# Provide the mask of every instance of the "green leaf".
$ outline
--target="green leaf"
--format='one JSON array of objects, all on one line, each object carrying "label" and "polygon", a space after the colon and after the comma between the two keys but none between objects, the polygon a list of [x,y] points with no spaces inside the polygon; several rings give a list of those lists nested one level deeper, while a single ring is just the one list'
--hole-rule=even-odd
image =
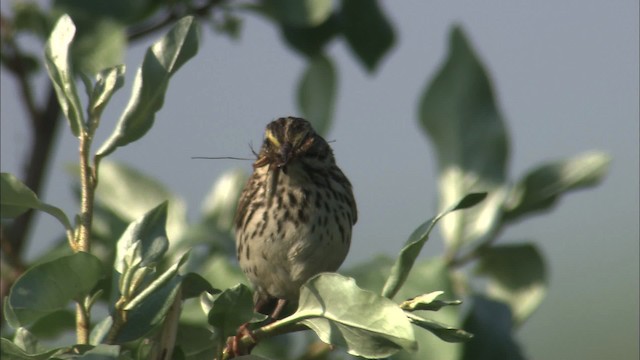
[{"label": "green leaf", "polygon": [[361,62],[369,72],[373,72],[377,67],[385,54],[389,52],[395,41],[395,36],[394,31],[391,25],[380,8],[377,1],[371,0],[349,0],[347,1],[342,1],[341,15],[342,19],[343,32],[350,47]]},{"label": "green leaf", "polygon": [[74,19],[79,18],[84,22],[89,19],[104,18],[113,19],[126,25],[132,25],[150,17],[157,10],[166,3],[161,1],[145,0],[141,1],[119,0],[95,1],[73,0],[55,0],[53,3],[55,10],[70,13]]},{"label": "green leaf", "polygon": [[93,75],[104,69],[116,66],[124,62],[124,54],[127,44],[127,40],[126,27],[119,21],[101,16],[85,17],[75,16],[73,18],[77,27],[77,35],[71,49],[71,56],[74,60],[74,64],[75,69]]},{"label": "green leaf", "polygon": [[54,11],[61,11],[69,14],[80,22],[83,23],[91,19],[105,18],[112,19],[126,25],[130,25],[146,18],[153,14],[154,11],[164,4],[164,2],[146,0],[142,1],[119,0],[97,1],[71,0],[53,0]]},{"label": "green leaf", "polygon": [[165,201],[170,202],[166,227],[167,233],[173,242],[172,247],[186,229],[186,206],[183,200],[173,194],[154,179],[130,167],[112,162],[104,161],[100,164],[99,171],[100,186],[97,187],[95,195],[96,203],[99,207],[104,207],[128,223],[142,217],[150,209]]},{"label": "green leaf", "polygon": [[34,324],[30,326],[30,331],[36,336],[41,339],[53,339],[59,337],[61,334],[75,329],[75,314],[69,309],[64,309],[49,314],[37,320]]},{"label": "green leaf", "polygon": [[329,58],[323,56],[319,56],[310,60],[307,68],[303,74],[298,84],[298,109],[307,120],[311,122],[316,132],[322,136],[326,136],[332,124],[332,120],[337,89],[335,68]]},{"label": "green leaf", "polygon": [[345,348],[347,352],[353,355],[369,358],[376,358],[389,356],[402,349],[415,350],[417,346],[412,328],[408,319],[395,303],[370,291],[361,289],[356,285],[354,280],[334,273],[324,273],[312,278],[301,287],[299,306],[296,312],[288,318],[283,319],[282,322],[297,320],[312,329],[324,342]]},{"label": "green leaf", "polygon": [[[216,355],[216,346],[211,337],[211,332],[205,325],[199,325],[185,324],[182,320],[176,333],[176,347],[181,348],[185,355],[184,359],[188,360],[209,359],[214,359]],[[200,310],[200,316],[202,319],[202,313]]]},{"label": "green leaf", "polygon": [[[116,360],[124,358],[120,357],[121,347],[118,345],[99,344],[94,346],[82,346],[82,350],[78,351],[80,354],[80,356],[73,356],[72,359],[95,360]],[[77,347],[82,345],[76,345]]]},{"label": "green leaf", "polygon": [[93,118],[100,118],[101,114],[114,92],[121,88],[124,83],[124,77],[125,65],[119,65],[114,67],[108,68],[99,72],[96,77],[96,83],[92,90],[89,100],[89,112]]},{"label": "green leaf", "polygon": [[378,293],[380,293],[389,275],[391,269],[395,260],[386,255],[379,255],[351,268],[344,270],[344,274],[355,279],[358,285],[364,289],[366,289]]},{"label": "green leaf", "polygon": [[172,282],[178,279],[182,282],[182,277],[177,276],[179,269],[187,260],[190,252],[186,252],[180,257],[179,261],[167,269],[167,270],[152,281],[140,292],[125,305],[124,310],[127,311],[137,307],[163,288],[167,283]]},{"label": "green leaf", "polygon": [[480,261],[476,270],[478,274],[488,277],[487,294],[491,297],[510,305],[515,324],[522,324],[540,304],[546,293],[547,283],[545,267],[542,256],[534,244],[519,244],[517,245],[510,245],[494,246],[484,250],[480,254]]},{"label": "green leaf", "polygon": [[48,11],[43,10],[40,4],[32,2],[12,2],[11,5],[13,14],[12,23],[13,30],[17,33],[22,32],[29,32],[34,34],[41,39],[46,39],[49,35],[53,26],[53,22],[51,18],[52,14]]},{"label": "green leaf", "polygon": [[117,244],[117,254],[114,263],[114,269],[121,274],[124,274],[128,267],[127,258],[135,244],[139,244],[140,248],[141,266],[147,266],[152,265],[157,263],[161,260],[167,249],[169,244],[165,229],[167,214],[168,202],[163,202],[145,214],[144,216],[130,224],[122,235]]},{"label": "green leaf", "polygon": [[170,78],[182,65],[196,54],[198,49],[198,35],[196,22],[191,15],[178,21],[168,34],[147,50],[143,63],[136,75],[133,85],[133,93],[127,106],[118,123],[115,131],[98,150],[96,157],[101,158],[111,153],[118,147],[126,145],[141,138],[151,127],[154,121],[156,112],[162,107],[166,90]]},{"label": "green leaf", "polygon": [[435,291],[430,293],[417,296],[403,302],[399,305],[402,310],[409,311],[416,311],[421,310],[436,311],[440,309],[445,306],[455,305],[459,305],[463,302],[459,300],[447,301],[439,300],[435,299],[444,293],[444,291]]},{"label": "green leaf", "polygon": [[205,302],[207,311],[208,323],[214,327],[216,331],[216,340],[224,342],[228,336],[235,335],[237,328],[241,325],[250,321],[254,317],[253,306],[253,299],[251,290],[246,286],[242,284],[238,284],[232,288],[223,290],[219,295],[211,295],[208,293],[204,293],[200,300]]},{"label": "green leaf", "polygon": [[205,278],[200,275],[196,273],[191,272],[186,274],[183,278],[182,285],[182,299],[186,299],[198,297],[203,292],[215,293],[219,293],[221,290],[214,289],[211,285]]},{"label": "green leaf", "polygon": [[265,11],[273,16],[280,22],[286,25],[305,27],[315,26],[320,24],[326,20],[331,14],[333,7],[333,0],[264,0]]},{"label": "green leaf", "polygon": [[101,321],[97,323],[91,331],[89,341],[90,345],[96,345],[102,343],[108,334],[113,324],[113,316],[107,316]]},{"label": "green leaf", "polygon": [[210,19],[210,23],[213,30],[223,35],[227,35],[231,40],[239,40],[241,32],[243,25],[243,19],[235,15],[232,10],[228,9],[222,9],[222,15],[218,18],[214,17]]},{"label": "green leaf", "polygon": [[85,128],[85,124],[81,104],[77,93],[73,71],[70,62],[70,47],[74,37],[75,31],[75,27],[71,19],[68,15],[63,15],[57,22],[45,46],[45,64],[52,82],[63,113],[69,122],[71,130],[74,136],[79,137],[81,131]]},{"label": "green leaf", "polygon": [[[424,260],[418,259],[415,264],[405,283],[395,297],[406,299],[427,292],[437,290],[443,291],[446,298],[454,295],[454,286],[451,275],[444,257],[437,257]],[[393,356],[394,360],[413,360],[417,359],[426,360],[458,359],[462,352],[461,344],[444,342],[430,332],[416,329],[415,334],[419,347],[417,353],[410,353],[404,350]],[[458,328],[462,328],[461,307],[445,307],[436,312],[416,312],[417,314],[427,316],[432,320]]]},{"label": "green leaf", "polygon": [[600,152],[589,152],[572,158],[542,165],[530,171],[513,189],[505,205],[504,221],[514,221],[529,213],[547,210],[554,206],[560,196],[567,192],[596,185],[600,183],[608,170],[611,159],[608,155]]},{"label": "green leaf", "polygon": [[235,169],[225,173],[216,180],[203,202],[201,209],[204,222],[211,225],[218,231],[233,231],[235,214],[240,195],[247,179],[246,173],[242,170]]},{"label": "green leaf", "polygon": [[475,206],[486,198],[488,194],[485,192],[481,192],[477,193],[472,193],[465,195],[463,199],[452,209],[452,211],[466,209],[470,208]]},{"label": "green leaf", "polygon": [[429,331],[444,341],[449,342],[463,342],[467,341],[473,337],[473,335],[463,330],[446,325],[433,320],[423,318],[408,312],[407,316],[412,323]]},{"label": "green leaf", "polygon": [[71,300],[76,300],[88,295],[103,275],[101,261],[89,253],[79,252],[72,255],[59,258],[55,260],[37,265],[27,270],[14,284],[9,295],[8,304],[15,316],[16,323],[10,325],[15,328],[30,324],[44,316],[66,307]]},{"label": "green leaf", "polygon": [[428,238],[433,228],[439,220],[449,213],[476,205],[486,197],[486,194],[480,193],[468,194],[454,205],[421,225],[413,232],[405,244],[392,268],[388,278],[382,291],[382,296],[389,298],[393,298],[404,283],[416,260]]},{"label": "green leaf", "polygon": [[30,354],[26,352],[17,345],[5,338],[0,338],[0,358],[4,359],[19,360],[46,360],[52,358],[52,355],[64,351],[61,349],[51,349],[41,353],[35,354]]},{"label": "green leaf", "polygon": [[248,281],[245,275],[237,265],[236,259],[232,259],[228,256],[219,254],[213,254],[204,262],[202,271],[203,277],[209,281],[214,288],[220,289],[224,289],[232,287],[239,283],[249,285]]},{"label": "green leaf", "polygon": [[489,235],[499,224],[502,206],[506,192],[504,188],[507,174],[508,146],[508,136],[503,119],[496,105],[491,82],[483,66],[460,28],[455,26],[450,35],[448,57],[420,99],[419,114],[420,123],[434,145],[438,159],[440,204],[441,208],[460,198],[463,194],[479,191],[490,193],[486,202],[470,211],[453,215],[444,220],[442,226],[444,238],[451,252],[455,252],[463,245],[480,240]]},{"label": "green leaf", "polygon": [[72,227],[67,217],[61,209],[40,201],[34,192],[13,175],[9,173],[0,173],[0,212],[2,218],[14,218],[31,208],[43,211],[55,217],[67,230],[71,231]]},{"label": "green leaf", "polygon": [[[153,292],[142,295],[144,301],[140,301],[137,305],[127,311],[127,320],[118,333],[115,342],[120,344],[138,339],[146,335],[163,321],[169,309],[174,302],[179,293],[182,277],[180,276],[168,276],[168,278],[157,280],[157,283],[161,283],[161,287],[156,287]],[[171,275],[175,275],[174,271]]]},{"label": "green leaf", "polygon": [[281,29],[282,35],[286,41],[293,49],[298,51],[308,57],[313,57],[321,55],[327,43],[340,33],[340,23],[337,15],[333,14],[324,21],[318,25],[311,27],[301,27],[282,24]]},{"label": "green leaf", "polygon": [[16,334],[15,334],[13,343],[17,345],[27,353],[32,354],[38,352],[38,341],[37,337],[32,334],[29,330],[23,327],[21,327],[16,330]]},{"label": "green leaf", "polygon": [[[175,302],[181,300],[176,298],[179,294],[183,277],[178,273],[181,266],[185,263],[188,258],[189,252],[185,252],[179,260],[161,274],[146,282],[144,288],[140,291],[137,290],[129,293],[133,296],[128,299],[122,310],[126,313],[126,321],[120,328],[115,338],[116,343],[122,343],[138,339],[148,333],[164,320],[168,311]],[[148,214],[152,221],[155,216],[154,213],[160,213],[163,206],[166,215],[166,204],[162,204]],[[160,254],[153,254],[148,258],[143,257],[143,262],[157,262],[159,259],[154,260],[150,259]]]},{"label": "green leaf", "polygon": [[511,312],[505,304],[487,299],[481,296],[474,296],[471,309],[463,328],[475,335],[471,340],[464,344],[464,349],[463,360],[483,360],[506,359],[514,360],[525,359],[519,346],[513,337]]}]

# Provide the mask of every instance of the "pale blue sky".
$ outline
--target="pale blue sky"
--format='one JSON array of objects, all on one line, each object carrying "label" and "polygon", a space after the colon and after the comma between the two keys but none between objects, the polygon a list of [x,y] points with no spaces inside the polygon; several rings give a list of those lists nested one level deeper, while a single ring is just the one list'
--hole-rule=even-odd
[{"label": "pale blue sky", "polygon": [[[591,149],[605,150],[614,158],[608,176],[599,188],[569,194],[552,213],[527,220],[503,233],[502,239],[512,241],[535,240],[547,257],[551,288],[542,306],[518,334],[526,352],[536,359],[638,359],[638,231],[639,116],[638,1],[538,1],[428,2],[416,0],[384,3],[397,32],[398,43],[373,76],[366,75],[342,41],[333,42],[329,49],[340,75],[334,127],[329,136],[340,166],[353,182],[360,212],[347,267],[381,252],[396,253],[412,230],[436,211],[435,162],[432,150],[416,124],[417,99],[445,56],[448,32],[452,24],[461,24],[489,71],[511,136],[511,177],[515,180],[527,169],[542,162],[572,156]],[[250,170],[249,162],[193,161],[190,156],[250,156],[248,143],[260,144],[264,125],[273,118],[296,113],[293,90],[305,61],[285,48],[275,27],[256,17],[248,17],[238,43],[204,30],[200,53],[173,77],[164,107],[157,116],[155,126],[142,140],[116,151],[111,158],[131,164],[154,177],[185,198],[193,217],[211,184],[221,173],[235,166]],[[29,140],[14,81],[2,72],[1,141],[2,170],[20,174],[20,164]],[[44,199],[72,213],[76,212],[63,165],[77,161],[77,144],[66,128],[54,158]],[[131,48],[126,57],[127,81],[104,114],[99,143],[106,137],[125,104],[136,67],[140,64],[144,50],[153,39]],[[55,221],[40,216],[34,239],[49,239],[59,230]],[[425,249],[426,256],[437,255],[442,249],[437,235]],[[30,245],[29,254],[37,254],[44,248],[35,240]]]}]

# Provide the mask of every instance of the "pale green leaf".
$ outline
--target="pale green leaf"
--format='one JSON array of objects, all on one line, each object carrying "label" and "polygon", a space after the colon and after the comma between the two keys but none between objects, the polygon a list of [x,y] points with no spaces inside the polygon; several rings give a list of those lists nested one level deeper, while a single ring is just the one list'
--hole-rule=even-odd
[{"label": "pale green leaf", "polygon": [[198,297],[204,292],[215,294],[220,292],[220,290],[213,288],[209,282],[205,278],[199,274],[190,272],[183,276],[181,293],[182,299],[186,299]]},{"label": "pale green leaf", "polygon": [[76,22],[78,32],[71,49],[71,55],[73,60],[75,69],[93,75],[107,68],[111,68],[123,63],[127,42],[126,26],[119,21],[103,16],[95,16],[91,17],[84,16],[80,17],[73,17]]},{"label": "pale green leaf", "polygon": [[473,335],[465,331],[430,319],[426,319],[408,312],[407,316],[412,323],[420,327],[429,331],[444,341],[449,342],[462,342],[467,341],[473,337]]},{"label": "pale green leaf", "polygon": [[138,70],[133,85],[133,92],[129,102],[116,127],[115,131],[100,148],[96,154],[97,158],[101,158],[111,153],[118,147],[126,145],[141,138],[151,127],[154,121],[156,112],[162,107],[166,90],[171,76],[187,61],[195,55],[198,49],[198,34],[196,22],[191,15],[178,21],[168,34],[158,41],[147,50],[142,66]]},{"label": "pale green leaf", "polygon": [[80,356],[74,356],[73,359],[84,360],[118,360],[123,358],[120,356],[121,350],[121,346],[117,345],[98,344],[82,352]]},{"label": "pale green leaf", "polygon": [[[75,309],[71,308],[67,308],[65,309],[59,310],[49,314],[39,319],[31,325],[29,326],[29,330],[40,339],[47,340],[58,337],[62,333],[73,331],[75,328]],[[96,291],[92,296],[100,292]]]},{"label": "pale green leaf", "polygon": [[224,173],[223,175],[216,180],[208,194],[203,201],[201,213],[203,213],[204,221],[220,231],[232,231],[234,224],[235,214],[240,195],[247,179],[246,172],[236,169]]},{"label": "pale green leaf", "polygon": [[177,241],[186,230],[186,206],[183,200],[173,194],[164,186],[154,179],[133,168],[120,164],[107,161],[103,161],[100,165],[98,178],[100,183],[96,190],[95,198],[98,206],[104,207],[128,223],[141,217],[152,208],[165,201],[169,202],[168,216],[166,227],[167,233],[172,240],[171,246],[175,246]]},{"label": "pale green leaf", "polygon": [[179,295],[183,277],[178,273],[180,268],[188,259],[189,251],[182,255],[178,261],[168,268],[161,274],[148,280],[140,291],[130,292],[134,295],[124,304],[123,311],[126,312],[126,321],[118,330],[116,338],[116,343],[121,343],[131,341],[142,337],[164,321],[172,306],[179,306],[181,298],[177,298]]},{"label": "pale green leaf", "polygon": [[326,136],[332,124],[337,87],[337,82],[335,69],[330,59],[324,56],[317,56],[309,61],[308,65],[299,82],[297,91],[298,97],[298,109],[307,120],[311,122],[316,132],[322,136]]},{"label": "pale green leaf", "polygon": [[224,342],[228,336],[235,335],[237,328],[241,325],[250,321],[254,317],[253,306],[253,299],[251,290],[246,286],[241,283],[231,288],[223,290],[220,294],[214,295],[203,293],[202,301],[204,301],[203,308],[207,311],[208,323],[216,329],[216,340]]},{"label": "pale green leaf", "polygon": [[542,256],[535,245],[531,244],[510,245],[494,246],[484,250],[480,254],[478,266],[476,270],[479,274],[488,278],[487,287],[487,294],[491,297],[510,305],[515,324],[522,324],[537,308],[545,296],[547,286],[546,271]]},{"label": "pale green leaf", "polygon": [[515,186],[505,204],[504,220],[513,221],[529,213],[542,211],[550,209],[562,195],[570,191],[593,186],[599,184],[607,173],[611,159],[608,155],[600,152],[589,152],[572,158],[542,165],[532,170]]},{"label": "pale green leaf", "polygon": [[502,303],[494,301],[478,295],[472,298],[472,305],[464,325],[464,329],[474,335],[472,339],[464,344],[463,360],[488,360],[503,359],[516,360],[525,359],[522,351],[515,340],[513,332],[513,323],[510,310],[508,306]]},{"label": "pale green leaf", "polygon": [[45,46],[45,64],[50,78],[52,82],[63,113],[69,122],[71,130],[74,136],[78,137],[85,126],[82,108],[77,92],[75,82],[70,56],[70,47],[75,34],[75,26],[69,15],[62,15],[56,24]]},{"label": "pale green leaf", "polygon": [[33,354],[26,352],[17,345],[5,338],[0,338],[0,358],[4,359],[19,360],[44,360],[51,359],[54,354],[58,353],[62,353],[65,349],[52,349],[45,351],[41,353]]},{"label": "pale green leaf", "polygon": [[386,255],[379,255],[353,267],[340,272],[345,275],[354,278],[359,286],[365,289],[378,293],[380,293],[394,263],[394,259]]},{"label": "pale green leaf", "polygon": [[96,345],[103,342],[111,328],[113,324],[113,316],[107,316],[101,321],[96,324],[91,331],[89,341],[90,345]]},{"label": "pale green leaf", "polygon": [[124,274],[127,269],[127,258],[135,246],[140,246],[141,266],[148,266],[158,263],[165,253],[169,245],[165,229],[168,203],[164,202],[147,212],[144,216],[130,224],[117,242],[117,249],[116,258],[114,262],[114,269],[121,274]]},{"label": "pale green leaf", "polygon": [[140,302],[137,306],[127,311],[127,322],[120,328],[116,338],[116,343],[123,343],[139,339],[147,334],[163,322],[168,310],[174,303],[179,293],[182,276],[174,276],[163,282],[163,284],[160,288],[156,288],[152,293],[145,296],[144,301]]},{"label": "pale green leaf", "polygon": [[499,226],[504,198],[509,153],[507,133],[502,116],[496,103],[491,82],[484,67],[463,32],[458,26],[451,31],[447,59],[426,88],[420,100],[419,111],[419,120],[433,144],[437,153],[439,177],[440,208],[444,207],[460,198],[463,194],[480,191],[489,193],[487,200],[480,206],[468,211],[451,215],[443,220],[442,231],[446,242],[453,253],[463,245],[483,239]]},{"label": "pale green leaf", "polygon": [[72,227],[66,215],[61,209],[40,201],[34,192],[13,175],[9,173],[0,173],[0,213],[2,218],[14,218],[31,208],[43,211],[53,216],[64,226],[66,230],[71,231]]},{"label": "pale green leaf", "polygon": [[413,232],[405,244],[392,268],[382,291],[382,295],[392,299],[402,286],[412,268],[415,261],[429,237],[429,235],[438,221],[446,215],[455,211],[475,206],[487,196],[483,193],[468,194],[449,208],[421,225]]},{"label": "pale green leaf", "polygon": [[221,289],[231,288],[237,284],[242,283],[248,286],[249,284],[246,276],[238,266],[236,260],[232,259],[228,256],[219,253],[217,254],[212,254],[203,265],[201,273],[205,278],[209,280],[211,284],[214,288]]},{"label": "pale green leaf", "polygon": [[103,275],[101,261],[92,255],[84,252],[79,252],[72,255],[62,257],[49,262],[42,263],[28,269],[16,282],[12,288],[7,301],[18,323],[11,325],[27,325],[48,314],[66,307],[72,299],[80,299],[87,296]]},{"label": "pale green leaf", "polygon": [[309,327],[319,336],[322,341],[345,348],[347,352],[353,355],[369,358],[377,358],[391,355],[402,349],[415,350],[417,346],[412,328],[409,321],[402,310],[393,302],[370,291],[361,289],[356,285],[354,280],[334,273],[324,273],[312,278],[303,285],[301,289],[298,310],[289,319],[299,319],[301,323]]},{"label": "pale green leaf", "polygon": [[180,268],[187,260],[190,252],[186,252],[180,257],[179,261],[170,267],[163,273],[153,280],[140,292],[132,299],[128,302],[124,308],[126,312],[138,306],[148,298],[158,291],[168,283],[176,279]]},{"label": "pale green leaf", "polygon": [[89,112],[92,117],[99,118],[114,92],[121,88],[124,83],[124,77],[125,65],[119,65],[114,67],[108,68],[99,72],[96,77],[96,82],[89,97]]},{"label": "pale green leaf", "polygon": [[442,307],[454,305],[459,305],[463,302],[459,300],[444,301],[446,300],[437,300],[436,298],[445,293],[442,291],[435,291],[430,293],[421,295],[418,296],[405,301],[400,304],[400,308],[406,311],[416,311],[421,310],[436,311],[441,309]]},{"label": "pale green leaf", "polygon": [[310,27],[318,25],[325,21],[331,14],[333,7],[333,0],[264,0],[265,11],[274,17],[280,22],[286,25],[302,27]]},{"label": "pale green leaf", "polygon": [[335,13],[330,16],[322,23],[313,27],[303,27],[281,24],[281,31],[282,35],[289,45],[295,50],[310,58],[317,56],[322,54],[327,44],[339,34],[341,30],[340,16]]},{"label": "pale green leaf", "polygon": [[26,352],[30,354],[37,353],[39,349],[37,337],[32,334],[27,328],[21,327],[16,330],[14,337],[13,343],[17,345]]},{"label": "pale green leaf", "polygon": [[[454,285],[451,274],[443,257],[440,256],[423,260],[418,259],[415,264],[405,283],[400,290],[396,297],[404,299],[410,298],[416,295],[438,290],[443,291],[448,298],[454,294]],[[427,331],[414,327],[416,339],[419,345],[418,351],[414,353],[403,351],[394,356],[394,360],[413,360],[417,359],[426,360],[458,359],[462,351],[462,344],[445,342]],[[421,313],[435,321],[454,327],[462,328],[461,307],[445,307],[436,312]]]},{"label": "pale green leaf", "polygon": [[395,36],[393,28],[386,17],[384,12],[375,0],[350,0],[343,1],[340,15],[342,20],[342,31],[350,47],[356,56],[370,73],[375,70],[384,56],[390,51],[395,41]]}]

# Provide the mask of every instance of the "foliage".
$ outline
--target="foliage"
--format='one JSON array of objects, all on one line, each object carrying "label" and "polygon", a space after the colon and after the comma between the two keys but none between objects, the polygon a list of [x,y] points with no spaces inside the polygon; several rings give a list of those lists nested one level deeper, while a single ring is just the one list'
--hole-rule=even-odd
[{"label": "foliage", "polygon": [[[338,72],[324,49],[331,40],[343,36],[357,61],[372,73],[396,41],[393,28],[376,1],[344,0],[336,7],[331,0],[265,0],[251,5],[212,1],[202,5],[185,2],[167,10],[158,2],[86,2],[67,0],[57,2],[50,13],[33,4],[15,3],[13,32],[32,32],[46,40],[44,61],[59,108],[80,144],[78,175],[80,210],[73,224],[62,210],[39,200],[35,190],[8,173],[1,173],[1,218],[14,219],[34,208],[52,215],[62,224],[66,239],[17,277],[3,302],[2,357],[15,359],[78,358],[131,359],[154,358],[206,359],[231,357],[224,349],[228,337],[235,335],[238,327],[248,322],[253,333],[239,337],[240,346],[247,348],[259,342],[254,355],[239,358],[330,358],[343,356],[339,351],[329,352],[328,343],[356,357],[407,359],[518,359],[524,356],[514,337],[514,330],[525,322],[543,300],[547,285],[544,257],[533,243],[497,244],[501,230],[514,221],[552,208],[563,193],[597,184],[606,172],[609,158],[598,151],[536,167],[515,183],[508,180],[509,135],[494,97],[489,76],[460,28],[452,28],[447,59],[421,95],[418,120],[436,150],[439,168],[440,213],[417,227],[394,260],[384,255],[345,271],[349,276],[327,273],[314,277],[301,287],[299,306],[289,315],[272,323],[253,311],[251,292],[234,261],[232,220],[244,176],[232,171],[215,183],[198,224],[187,224],[183,202],[156,181],[126,166],[102,160],[119,148],[142,138],[153,125],[172,76],[197,53],[199,42],[197,16],[209,21],[218,32],[238,36],[241,13],[254,12],[271,20],[280,30],[286,43],[309,60],[297,89],[300,112],[323,134],[331,128]],[[123,86],[125,67],[119,64],[126,32],[130,41],[170,24],[172,28],[149,48],[134,80],[131,98],[112,134],[94,155],[90,153],[94,133],[111,96]],[[15,66],[16,58],[25,63],[34,56],[20,52],[12,36],[3,37],[3,65],[26,80],[32,75]],[[418,257],[434,226],[441,221],[447,250],[441,257],[422,259]],[[71,329],[76,330],[77,344],[41,346],[41,340],[57,340]],[[280,335],[305,330],[306,347],[285,346],[293,339]],[[87,93],[87,105],[83,107],[75,84],[80,77]],[[155,15],[168,10],[168,18],[144,27]],[[223,13],[223,17],[207,17],[213,7]]]}]

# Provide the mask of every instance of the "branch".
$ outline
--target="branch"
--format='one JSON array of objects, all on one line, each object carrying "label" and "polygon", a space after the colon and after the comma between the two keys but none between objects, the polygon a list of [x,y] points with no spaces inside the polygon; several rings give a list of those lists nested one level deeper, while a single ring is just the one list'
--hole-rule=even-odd
[{"label": "branch", "polygon": [[159,19],[155,19],[145,24],[138,26],[134,26],[129,29],[127,37],[128,37],[129,41],[134,41],[174,23],[176,21],[186,15],[193,15],[199,18],[208,16],[211,10],[223,2],[223,0],[209,0],[200,6],[185,9],[181,7],[175,6],[167,11],[168,12],[162,14]]}]

